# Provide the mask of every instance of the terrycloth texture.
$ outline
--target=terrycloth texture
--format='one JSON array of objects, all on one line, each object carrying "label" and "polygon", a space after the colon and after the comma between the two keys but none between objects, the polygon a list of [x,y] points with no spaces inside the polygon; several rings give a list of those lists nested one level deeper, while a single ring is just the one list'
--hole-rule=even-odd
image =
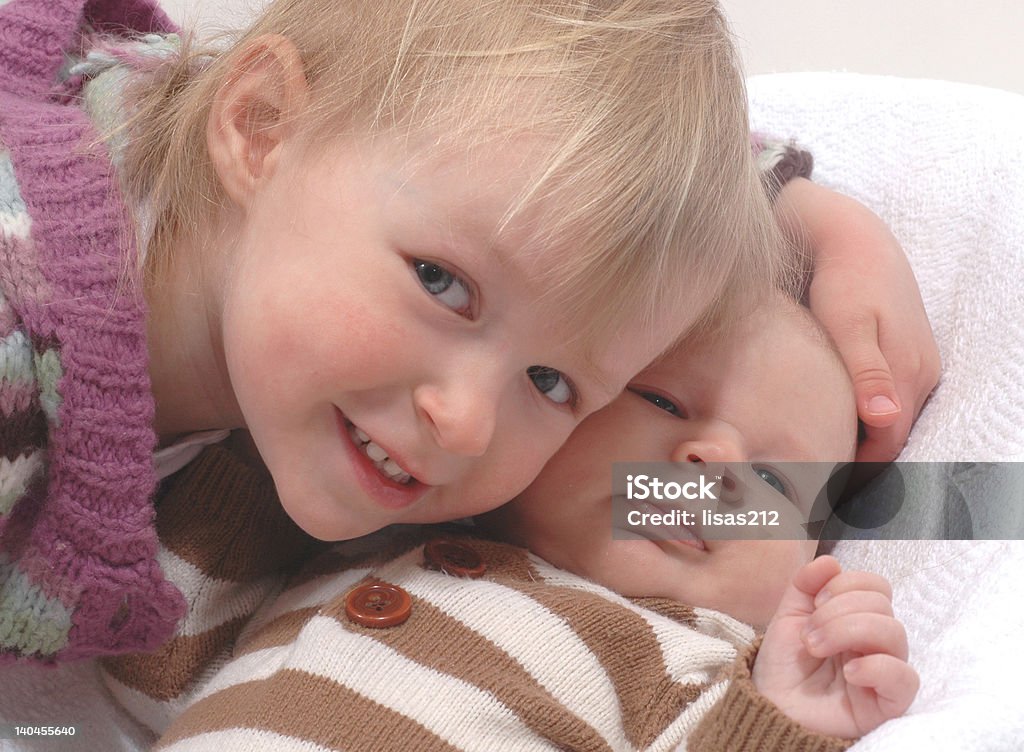
[{"label": "terrycloth texture", "polygon": [[109,162],[103,151],[85,151],[96,134],[87,116],[68,100],[74,89],[54,87],[66,51],[78,45],[82,19],[107,31],[122,23],[141,31],[170,30],[171,24],[159,10],[143,0],[13,0],[0,7],[0,358],[0,408],[3,429],[0,471],[0,661],[23,657],[52,662],[155,647],[169,636],[185,607],[180,593],[164,579],[155,559],[156,545],[151,498],[155,485],[152,458],[154,408],[148,381],[144,309],[142,298],[118,287],[124,253],[132,253],[121,234],[125,218]]},{"label": "terrycloth texture", "polygon": [[[901,460],[1024,460],[1024,142],[1019,134],[1024,117],[1024,97],[996,90],[950,83],[843,74],[789,74],[757,77],[749,82],[754,127],[796,137],[816,156],[815,180],[859,199],[886,219],[912,260],[943,359],[943,378],[913,431]],[[1024,703],[1020,702],[1019,677],[1024,675],[1024,652],[1020,648],[1024,616],[1019,584],[1024,581],[1024,542],[849,541],[838,544],[836,554],[845,565],[877,571],[893,581],[896,612],[908,629],[912,662],[921,674],[921,692],[906,716],[888,723],[853,746],[854,752],[927,749],[931,752],[995,752],[1024,749]],[[1007,526],[1020,519],[1021,498],[1003,494]]]}]

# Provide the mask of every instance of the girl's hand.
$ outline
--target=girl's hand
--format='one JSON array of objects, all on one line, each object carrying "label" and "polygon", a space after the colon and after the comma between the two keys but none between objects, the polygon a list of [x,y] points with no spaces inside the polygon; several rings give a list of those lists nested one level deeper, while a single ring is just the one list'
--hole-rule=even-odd
[{"label": "girl's hand", "polygon": [[859,416],[866,429],[866,440],[859,446],[856,459],[863,462],[889,462],[900,453],[925,400],[939,379],[940,357],[913,272],[898,242],[881,219],[861,203],[799,177],[787,183],[777,198],[777,210],[781,226],[812,256],[813,274],[808,293],[810,308],[832,336],[853,380]]},{"label": "girl's hand", "polygon": [[838,561],[828,556],[815,559],[797,572],[767,630],[751,673],[755,688],[790,717],[814,732],[844,738],[857,738],[905,712],[917,693],[920,678],[907,662],[908,648],[904,626],[892,615],[890,583],[878,575],[864,572],[842,572]]}]

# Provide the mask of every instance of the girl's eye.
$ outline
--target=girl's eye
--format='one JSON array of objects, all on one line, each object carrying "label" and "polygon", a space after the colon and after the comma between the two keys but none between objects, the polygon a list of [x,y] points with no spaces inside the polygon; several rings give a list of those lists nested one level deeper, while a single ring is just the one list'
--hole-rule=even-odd
[{"label": "girl's eye", "polygon": [[412,262],[420,283],[429,294],[437,299],[443,304],[461,315],[468,316],[470,312],[472,299],[469,287],[463,280],[444,267],[434,263],[414,258]]},{"label": "girl's eye", "polygon": [[576,399],[574,389],[571,384],[558,370],[544,366],[532,366],[527,369],[527,374],[537,389],[553,402],[560,404],[575,404]]},{"label": "girl's eye", "polygon": [[767,484],[784,496],[788,496],[788,491],[786,485],[777,475],[767,468],[759,468],[754,470]]},{"label": "girl's eye", "polygon": [[686,417],[682,409],[669,399],[659,394],[651,392],[637,391],[638,395],[655,406],[673,415],[681,417]]}]

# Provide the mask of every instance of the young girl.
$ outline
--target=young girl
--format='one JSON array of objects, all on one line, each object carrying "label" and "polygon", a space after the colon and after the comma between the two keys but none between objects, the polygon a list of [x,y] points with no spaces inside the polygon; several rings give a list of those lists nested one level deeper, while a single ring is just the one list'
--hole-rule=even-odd
[{"label": "young girl", "polygon": [[[680,335],[771,281],[778,263],[767,250],[772,227],[752,176],[742,85],[720,13],[713,2],[534,3],[278,1],[223,55],[178,50],[167,18],[146,0],[12,0],[0,7],[0,238],[5,346],[3,495],[0,499],[0,650],[49,661],[152,648],[169,637],[185,606],[155,560],[153,448],[159,444],[185,462],[196,431],[245,427],[272,475],[284,509],[308,533],[327,540],[357,536],[393,522],[429,522],[483,511],[521,491],[583,416],[612,400],[632,375]],[[109,150],[94,146],[97,128],[110,133]]]}]

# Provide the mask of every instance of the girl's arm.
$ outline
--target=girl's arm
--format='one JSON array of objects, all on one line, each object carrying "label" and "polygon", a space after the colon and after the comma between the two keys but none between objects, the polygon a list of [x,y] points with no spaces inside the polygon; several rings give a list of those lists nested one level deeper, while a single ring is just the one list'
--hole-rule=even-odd
[{"label": "girl's arm", "polygon": [[939,377],[940,358],[916,281],[905,254],[885,223],[863,204],[798,176],[786,183],[779,192],[776,203],[777,216],[784,231],[811,255],[813,274],[808,293],[809,306],[834,339],[853,380],[860,419],[866,428],[866,439],[858,448],[857,461],[889,462],[902,450],[912,425]]}]

